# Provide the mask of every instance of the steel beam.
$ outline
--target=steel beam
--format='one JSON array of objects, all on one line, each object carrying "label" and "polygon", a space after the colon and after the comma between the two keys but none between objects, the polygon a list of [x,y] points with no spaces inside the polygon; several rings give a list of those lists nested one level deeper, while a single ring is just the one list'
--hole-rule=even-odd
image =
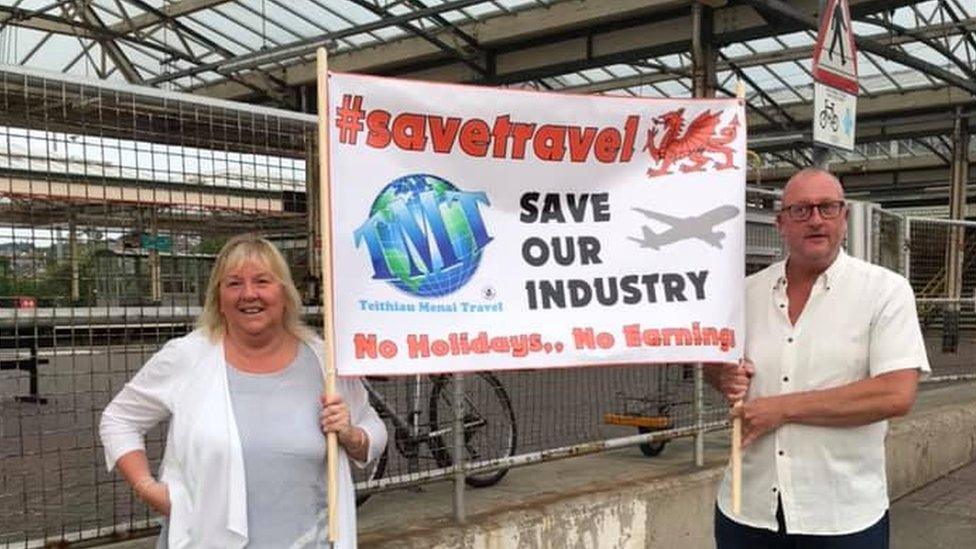
[{"label": "steel beam", "polygon": [[144,29],[165,21],[172,21],[181,16],[187,15],[229,2],[231,0],[183,0],[172,3],[164,3],[164,6],[156,10],[146,10],[140,6],[146,13],[131,18],[127,21],[120,22],[109,28],[114,31],[122,33],[128,33]]},{"label": "steel beam", "polygon": [[121,40],[128,41],[154,51],[190,62],[194,62],[195,58],[170,47],[160,45],[154,42],[141,40],[137,37],[127,35],[86,21],[72,19],[46,14],[39,14],[23,9],[0,6],[0,15],[5,14],[11,16],[0,23],[67,35],[78,38],[82,38],[99,41],[110,40]]},{"label": "steel beam", "polygon": [[154,79],[160,82],[190,76],[210,71],[236,71],[291,59],[312,53],[318,48],[345,37],[393,26],[480,3],[485,0],[453,0],[425,10],[417,10],[406,15],[385,18],[378,21],[364,24],[272,48],[235,57],[224,61],[206,64],[174,73],[163,79]]},{"label": "steel beam", "polygon": [[[617,0],[610,2],[599,0],[583,0],[576,2],[559,2],[542,9],[518,10],[481,21],[457,25],[467,34],[476,36],[489,55],[489,63],[494,58],[498,67],[500,54],[511,43],[520,43],[519,48],[560,47],[570,36],[579,36],[583,29],[592,35],[597,35],[599,28],[633,26],[635,20],[647,21],[650,14],[681,8],[687,22],[689,0]],[[451,58],[421,38],[410,37],[330,56],[330,66],[340,71],[407,75],[411,77],[458,82],[478,78],[479,74]],[[285,76],[290,85],[300,85],[315,81],[314,63],[298,63],[290,66]],[[237,86],[218,83],[199,88],[197,92],[216,97],[231,98],[245,96],[248,92]],[[361,25],[329,36],[337,38],[366,33],[403,20],[394,19],[382,24]],[[454,1],[434,6],[437,14],[466,7]],[[638,43],[647,43],[650,33],[636,32],[633,38]],[[686,51],[689,37],[687,32],[680,33],[676,29],[668,35],[681,35]],[[422,71],[444,68],[446,72],[428,76]],[[519,58],[520,52],[509,52],[503,56],[509,59]],[[577,49],[582,55],[586,52],[585,43]],[[422,12],[413,12],[410,21]],[[542,55],[540,62],[551,61]]]},{"label": "steel beam", "polygon": [[[459,61],[482,75],[488,76],[487,69],[473,60],[470,56],[440,39],[435,35],[414,24],[407,22],[396,25],[405,31],[420,37],[426,40]],[[390,12],[373,4],[367,0],[348,0],[355,4],[377,15],[383,19],[388,19],[394,17]],[[433,14],[431,18],[436,18],[451,31],[457,30],[449,22],[438,14]],[[418,9],[425,10],[430,7],[413,0],[412,4],[420,4]],[[462,32],[460,36],[472,40],[469,36]]]},{"label": "steel beam", "polygon": [[[487,78],[455,61],[422,39],[410,37],[331,56],[330,63],[336,70],[404,76],[410,78],[457,82],[467,81],[494,84],[506,84],[538,80],[576,71],[619,63],[630,63],[658,56],[690,51],[690,40],[686,29],[690,29],[689,1],[619,0],[612,2],[585,0],[577,2],[559,2],[543,10],[533,9],[457,26],[477,39],[495,62],[497,76]],[[752,7],[732,3],[715,11],[715,44],[719,45],[769,36],[774,32]],[[862,15],[911,4],[914,0],[851,0],[853,14]],[[291,85],[302,85],[314,81],[314,64],[296,63],[280,74]],[[220,82],[198,88],[198,93],[225,98],[247,97],[248,91],[238,86]],[[816,13],[817,0],[795,0],[796,7],[809,13]],[[802,24],[790,23],[792,30],[803,30]]]},{"label": "steel beam", "polygon": [[930,37],[924,35],[920,32],[897,25],[876,17],[868,17],[861,20],[869,23],[889,30],[896,35],[911,37],[936,51],[958,67],[965,74],[972,80],[976,80],[976,71],[966,63],[958,58],[949,49]]},{"label": "steel beam", "polygon": [[[912,68],[955,87],[965,90],[972,94],[976,95],[976,81],[961,77],[936,65],[914,57],[900,50],[863,37],[855,36],[855,42],[858,48],[903,65]],[[768,11],[785,18],[808,29],[819,29],[819,21],[814,17],[780,0],[740,0],[744,3],[763,11]]]},{"label": "steel beam", "polygon": [[31,10],[14,7],[0,6],[0,15],[6,15],[0,20],[0,24],[15,26],[46,32],[76,36],[83,38],[96,39],[104,35],[99,31],[79,22],[71,21],[61,17],[44,13],[37,13]]},{"label": "steel beam", "polygon": [[[738,56],[724,61],[720,59],[717,69],[720,72],[727,70],[735,70],[732,64],[741,69],[778,63],[803,60],[811,58],[811,47],[804,46]],[[871,40],[884,40],[887,45],[898,45],[916,42],[918,38],[950,37],[976,33],[976,18],[969,18],[956,23],[945,23],[917,29],[912,36],[892,36],[886,33],[881,33],[868,36]],[[673,76],[666,74],[652,74],[648,75],[636,75],[597,83],[566,87],[559,90],[575,93],[599,93],[672,80]]]},{"label": "steel beam", "polygon": [[[113,38],[104,37],[97,40],[106,53],[128,82],[136,84],[142,83],[143,79],[132,63]],[[84,20],[87,24],[107,30],[104,23],[88,2],[81,0],[75,0],[76,12],[75,16]]]},{"label": "steel beam", "polygon": [[714,97],[717,84],[716,75],[716,62],[717,52],[713,43],[714,34],[713,15],[713,8],[695,2],[692,6],[692,34],[691,38],[693,97]]}]

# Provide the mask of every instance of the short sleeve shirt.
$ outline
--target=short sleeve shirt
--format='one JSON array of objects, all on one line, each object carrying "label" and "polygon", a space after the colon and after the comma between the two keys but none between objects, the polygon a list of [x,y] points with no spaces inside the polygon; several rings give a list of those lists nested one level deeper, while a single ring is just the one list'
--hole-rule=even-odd
[{"label": "short sleeve shirt", "polygon": [[[752,361],[756,370],[747,398],[833,388],[897,370],[918,368],[923,374],[930,371],[916,311],[913,291],[904,276],[849,256],[841,251],[832,265],[818,278],[795,325],[789,321],[785,260],[749,277],[746,284],[746,357]],[[781,499],[788,533],[837,536],[863,530],[878,521],[888,508],[884,441],[888,422],[882,421],[855,427],[827,427],[789,423],[749,445],[742,453],[742,513],[732,514],[729,470],[720,488],[718,503],[722,512],[734,521],[754,527],[777,530],[776,505]]]}]

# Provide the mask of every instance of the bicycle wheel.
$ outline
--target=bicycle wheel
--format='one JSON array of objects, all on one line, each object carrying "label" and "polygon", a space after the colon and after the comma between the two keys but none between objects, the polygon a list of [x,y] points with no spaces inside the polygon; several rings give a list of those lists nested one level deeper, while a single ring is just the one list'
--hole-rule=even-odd
[{"label": "bicycle wheel", "polygon": [[[354,483],[367,482],[380,479],[384,474],[388,459],[389,448],[381,454],[375,463],[364,469],[360,469],[354,465],[351,466]],[[356,507],[361,505],[370,498],[372,494],[360,493],[357,489],[356,500]]]},{"label": "bicycle wheel", "polygon": [[[380,479],[384,475],[388,460],[389,445],[377,460],[372,464],[363,469],[361,469],[355,465],[351,466],[353,479],[354,483],[367,482]],[[370,404],[378,413],[383,420],[387,419],[384,413],[379,411],[384,408],[370,395]],[[358,507],[370,498],[371,494],[361,494],[357,490],[356,501],[356,506]],[[389,422],[387,422],[388,432],[392,434],[393,430],[389,426]]]},{"label": "bicycle wheel", "polygon": [[[469,462],[479,462],[515,455],[517,441],[517,430],[514,411],[507,393],[499,380],[491,373],[479,373],[464,378],[464,393],[463,412],[465,460]],[[439,467],[452,466],[454,411],[454,397],[453,376],[439,376],[434,379],[429,402],[429,415],[432,432],[441,432],[445,434],[431,437],[430,449]],[[473,487],[486,487],[498,483],[508,472],[508,468],[499,470],[473,474],[466,476],[466,483]]]},{"label": "bicycle wheel", "polygon": [[[640,443],[638,446],[642,453],[647,457],[654,457],[660,454],[664,449],[667,443],[666,441],[657,441],[655,442],[650,442]],[[638,431],[641,435],[652,431],[652,429],[645,427],[639,426]]]}]

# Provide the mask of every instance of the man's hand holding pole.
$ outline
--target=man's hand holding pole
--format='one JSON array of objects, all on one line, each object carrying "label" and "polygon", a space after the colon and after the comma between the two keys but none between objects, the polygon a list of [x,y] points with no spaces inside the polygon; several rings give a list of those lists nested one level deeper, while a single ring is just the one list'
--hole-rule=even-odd
[{"label": "man's hand holding pole", "polygon": [[719,390],[733,407],[732,422],[732,442],[731,457],[732,479],[732,498],[733,512],[739,514],[741,509],[741,467],[742,427],[740,411],[744,399],[747,393],[751,379],[755,371],[753,366],[747,359],[739,363],[719,363],[706,365],[706,380],[714,387]]}]

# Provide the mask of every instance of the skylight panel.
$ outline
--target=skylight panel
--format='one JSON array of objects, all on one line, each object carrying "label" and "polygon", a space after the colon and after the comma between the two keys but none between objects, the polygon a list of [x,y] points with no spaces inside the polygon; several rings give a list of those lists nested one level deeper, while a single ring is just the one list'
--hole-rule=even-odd
[{"label": "skylight panel", "polygon": [[807,32],[795,32],[787,34],[781,35],[780,34],[779,39],[792,48],[799,47],[812,47],[815,41],[811,38]]},{"label": "skylight panel", "polygon": [[762,39],[751,40],[747,42],[748,46],[759,52],[769,52],[781,50],[783,47],[771,38],[760,38]]}]

